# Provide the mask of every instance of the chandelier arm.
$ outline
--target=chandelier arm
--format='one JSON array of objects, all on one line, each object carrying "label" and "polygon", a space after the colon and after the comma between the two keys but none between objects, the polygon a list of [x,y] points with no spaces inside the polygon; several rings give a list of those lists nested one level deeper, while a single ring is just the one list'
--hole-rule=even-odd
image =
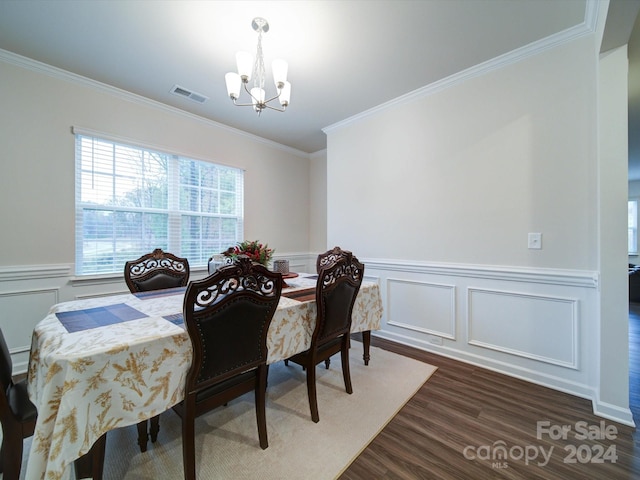
[{"label": "chandelier arm", "polygon": [[233,102],[235,106],[248,106],[252,107],[254,106],[253,103],[238,103],[234,100]]},{"label": "chandelier arm", "polygon": [[279,90],[277,95],[274,96],[264,101],[265,104],[279,98],[281,94],[281,91]]},{"label": "chandelier arm", "polygon": [[247,87],[248,82],[243,82],[243,86],[246,93],[248,94],[251,99],[255,100],[255,102],[260,103],[260,100],[256,98],[252,95],[250,91]]},{"label": "chandelier arm", "polygon": [[[266,104],[265,103],[264,107],[267,108],[280,112],[285,112],[285,108],[282,108],[282,109]],[[275,96],[274,98],[276,98]]]},{"label": "chandelier arm", "polygon": [[[279,109],[281,108],[274,107],[270,105],[266,104],[266,101],[263,107],[263,108],[267,108],[281,112],[285,112],[285,108]],[[252,103],[237,103],[234,99],[233,102],[236,107],[237,106],[245,106],[254,107],[256,106]]]},{"label": "chandelier arm", "polygon": [[[285,110],[268,105],[268,103],[274,100],[279,98],[281,94],[281,90],[278,90],[278,94],[268,99],[263,102],[261,102],[252,95],[250,91],[247,87],[247,82],[243,82],[243,87],[245,91],[252,99],[256,101],[256,103],[260,110],[267,108],[281,112],[284,112]],[[255,107],[254,103],[246,103],[242,104],[238,103],[234,99],[234,106],[250,106]]]}]

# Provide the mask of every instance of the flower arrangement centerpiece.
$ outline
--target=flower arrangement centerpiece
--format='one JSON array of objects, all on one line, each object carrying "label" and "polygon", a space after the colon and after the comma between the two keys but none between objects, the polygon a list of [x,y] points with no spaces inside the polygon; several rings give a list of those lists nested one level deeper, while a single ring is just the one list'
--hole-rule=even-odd
[{"label": "flower arrangement centerpiece", "polygon": [[246,241],[240,242],[235,246],[228,249],[224,254],[224,255],[233,259],[237,258],[240,255],[244,255],[250,258],[254,262],[260,263],[266,267],[273,256],[274,250],[269,248],[267,244],[263,244],[258,241]]}]

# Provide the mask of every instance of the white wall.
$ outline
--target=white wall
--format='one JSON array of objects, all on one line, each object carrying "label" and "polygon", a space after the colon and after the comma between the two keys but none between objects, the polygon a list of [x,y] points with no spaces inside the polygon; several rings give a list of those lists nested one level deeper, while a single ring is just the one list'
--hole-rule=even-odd
[{"label": "white wall", "polygon": [[323,252],[333,247],[328,247],[326,242],[327,232],[327,199],[326,188],[327,184],[326,159],[326,149],[320,152],[317,152],[311,156],[310,175],[309,199],[310,207],[310,250],[313,252]]},{"label": "white wall", "polygon": [[[327,173],[328,244],[349,248],[365,261],[368,275],[381,283],[386,314],[379,335],[591,399],[596,413],[632,425],[625,385],[618,381],[620,374],[601,391],[601,379],[612,372],[613,365],[599,364],[604,355],[614,356],[620,366],[626,362],[614,353],[627,347],[617,333],[601,346],[599,279],[599,219],[597,126],[598,110],[598,60],[595,35],[586,35],[485,73],[391,106],[328,128]],[[542,250],[527,249],[528,232],[542,232]]]},{"label": "white wall", "polygon": [[601,279],[600,332],[600,392],[599,404],[602,410],[614,409],[618,406],[627,404],[629,398],[628,379],[629,372],[628,363],[620,360],[629,358],[627,246],[627,194],[628,160],[627,106],[628,100],[628,66],[627,49],[626,45],[602,55],[599,64],[599,113],[598,117],[599,163],[598,169],[600,214],[599,223],[600,246],[599,253],[599,267]]},{"label": "white wall", "polygon": [[269,143],[257,141],[254,137],[154,104],[134,101],[109,89],[104,90],[25,69],[0,61],[0,103],[3,107],[0,129],[0,151],[3,173],[0,179],[0,217],[14,227],[3,233],[3,247],[0,251],[0,265],[17,265],[74,262],[74,142],[70,127],[77,126],[151,145],[194,158],[240,167],[246,170],[245,181],[246,237],[267,241],[280,252],[307,252],[309,243],[308,195],[309,161],[308,157]]},{"label": "white wall", "polygon": [[[595,117],[595,89],[592,53],[582,41],[561,47],[451,87],[443,91],[364,119],[328,134],[328,233],[330,240],[357,245],[364,256],[446,262],[584,269],[596,267],[595,248],[595,141],[588,133]],[[527,232],[542,232],[544,248],[540,251],[527,249]],[[360,220],[355,228],[350,221],[354,215]]]},{"label": "white wall", "polygon": [[[74,277],[74,138],[70,128],[76,126],[198,159],[245,168],[245,238],[264,241],[276,250],[276,257],[291,258],[291,269],[307,269],[310,243],[310,160],[308,155],[111,88],[54,69],[0,50],[0,221],[2,225],[0,256],[0,322],[15,359],[16,371],[25,368],[33,327],[54,303],[86,296],[100,295],[128,291],[120,276],[83,281]],[[205,270],[194,268],[194,279],[204,274]]]}]

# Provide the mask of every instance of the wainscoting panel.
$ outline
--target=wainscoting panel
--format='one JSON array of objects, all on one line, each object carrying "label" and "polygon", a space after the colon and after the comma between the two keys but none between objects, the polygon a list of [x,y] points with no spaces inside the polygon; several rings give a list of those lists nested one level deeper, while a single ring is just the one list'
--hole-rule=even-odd
[{"label": "wainscoting panel", "polygon": [[384,310],[381,327],[374,335],[494,370],[553,388],[598,401],[598,351],[600,339],[599,308],[598,300],[599,274],[593,271],[539,269],[520,267],[413,262],[408,260],[372,259],[364,258],[368,273],[379,276]]},{"label": "wainscoting panel", "polygon": [[0,293],[0,312],[2,312],[2,320],[1,327],[11,354],[15,372],[25,372],[28,362],[33,326],[32,318],[44,318],[52,305],[58,303],[59,295],[58,289],[40,289],[38,290],[25,290]]},{"label": "wainscoting panel", "polygon": [[455,340],[455,286],[435,283],[389,278],[387,280],[388,324],[393,326]]},{"label": "wainscoting panel", "polygon": [[571,299],[494,290],[472,288],[468,289],[468,344],[574,369],[578,369],[578,330],[577,326],[578,316],[577,300]]}]

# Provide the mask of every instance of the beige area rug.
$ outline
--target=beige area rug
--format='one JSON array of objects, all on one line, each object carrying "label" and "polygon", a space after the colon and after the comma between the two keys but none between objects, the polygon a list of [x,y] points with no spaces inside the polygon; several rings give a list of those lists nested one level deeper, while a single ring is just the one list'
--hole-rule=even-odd
[{"label": "beige area rug", "polygon": [[[269,446],[265,451],[259,447],[253,392],[196,419],[196,458],[198,479],[322,480],[337,478],[437,369],[432,366],[372,346],[369,367],[362,363],[362,343],[353,341],[350,356],[353,395],[345,393],[339,356],[333,357],[330,370],[318,365],[317,386],[320,421],[314,424],[310,416],[304,371],[298,365],[279,362],[270,367],[267,394],[267,423]],[[172,410],[161,415],[159,439],[144,454],[138,450],[136,426],[117,429],[107,434],[107,441],[104,480],[183,479],[181,420]]]}]

